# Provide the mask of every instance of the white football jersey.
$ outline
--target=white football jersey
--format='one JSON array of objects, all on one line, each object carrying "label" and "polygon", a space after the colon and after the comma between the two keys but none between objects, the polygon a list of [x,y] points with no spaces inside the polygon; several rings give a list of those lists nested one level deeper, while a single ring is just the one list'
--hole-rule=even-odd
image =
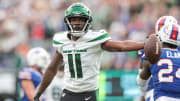
[{"label": "white football jersey", "polygon": [[45,94],[44,95],[45,101],[60,101],[60,97],[63,89],[64,88],[63,77],[59,77],[58,74],[57,72],[57,74],[51,83],[46,90]]},{"label": "white football jersey", "polygon": [[108,33],[104,30],[95,31],[89,30],[88,32],[75,41],[68,39],[67,34],[69,32],[64,32],[55,34],[53,40],[53,47],[55,47],[57,51],[63,55],[63,60],[65,65],[64,70],[64,80],[65,86],[64,88],[73,92],[83,92],[96,90],[98,88],[98,84],[99,76],[98,76],[100,68],[100,59],[102,54],[104,50],[101,48],[101,44],[110,39],[112,39],[111,38]]}]

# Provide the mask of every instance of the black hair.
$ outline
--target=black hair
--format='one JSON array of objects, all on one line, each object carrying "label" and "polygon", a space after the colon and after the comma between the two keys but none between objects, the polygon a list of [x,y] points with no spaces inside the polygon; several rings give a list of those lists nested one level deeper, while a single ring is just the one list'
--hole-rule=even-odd
[{"label": "black hair", "polygon": [[174,48],[179,48],[177,47],[179,46],[175,45],[169,43],[163,42],[163,47]]}]

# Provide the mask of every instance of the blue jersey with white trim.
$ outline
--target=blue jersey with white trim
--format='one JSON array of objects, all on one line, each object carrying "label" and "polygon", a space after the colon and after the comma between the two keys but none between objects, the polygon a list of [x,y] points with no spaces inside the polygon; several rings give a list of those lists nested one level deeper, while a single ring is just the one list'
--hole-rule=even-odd
[{"label": "blue jersey with white trim", "polygon": [[151,68],[151,73],[153,78],[154,90],[154,96],[155,100],[160,97],[162,96],[166,96],[170,97],[179,98],[180,100],[180,61],[180,51],[176,49],[172,49],[164,48],[163,47],[161,56],[158,62],[157,63],[152,65]]},{"label": "blue jersey with white trim", "polygon": [[[32,68],[24,68],[26,69],[22,69],[19,73],[19,81],[21,82],[23,80],[31,80],[32,81],[35,88],[37,88],[40,83],[42,79],[42,75],[40,74],[41,73],[36,70]],[[25,92],[24,93],[23,88],[21,92],[22,96],[22,98],[21,96],[22,101],[30,101],[27,96]]]}]

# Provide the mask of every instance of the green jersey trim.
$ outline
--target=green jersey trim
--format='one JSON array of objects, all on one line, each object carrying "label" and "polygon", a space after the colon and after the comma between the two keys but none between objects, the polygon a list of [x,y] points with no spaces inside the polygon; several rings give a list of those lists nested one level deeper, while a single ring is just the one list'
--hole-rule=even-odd
[{"label": "green jersey trim", "polygon": [[109,34],[105,33],[107,34],[104,34],[96,38],[89,41],[87,42],[93,42],[99,40],[101,40],[105,38],[109,37]]},{"label": "green jersey trim", "polygon": [[53,44],[63,44],[65,43],[58,42],[54,40],[53,39]]}]

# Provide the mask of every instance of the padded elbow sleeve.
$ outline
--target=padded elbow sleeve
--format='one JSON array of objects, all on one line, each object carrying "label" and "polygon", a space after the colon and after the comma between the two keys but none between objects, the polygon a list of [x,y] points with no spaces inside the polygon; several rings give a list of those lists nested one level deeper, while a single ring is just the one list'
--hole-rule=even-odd
[{"label": "padded elbow sleeve", "polygon": [[149,80],[144,80],[140,78],[140,75],[138,75],[136,80],[139,87],[141,91],[142,95],[144,95],[146,91],[147,85],[147,81]]}]

